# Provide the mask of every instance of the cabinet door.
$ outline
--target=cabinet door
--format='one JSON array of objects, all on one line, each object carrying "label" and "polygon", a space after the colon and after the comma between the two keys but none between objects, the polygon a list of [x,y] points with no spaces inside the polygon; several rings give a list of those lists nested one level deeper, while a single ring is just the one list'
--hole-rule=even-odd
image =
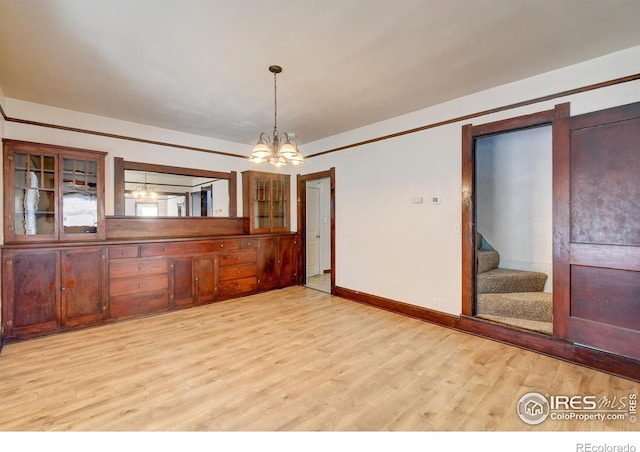
[{"label": "cabinet door", "polygon": [[243,176],[243,203],[244,215],[247,219],[248,228],[246,232],[253,233],[285,232],[290,229],[290,175],[251,171],[244,171]]},{"label": "cabinet door", "polygon": [[172,267],[172,272],[173,284],[172,291],[173,297],[172,297],[174,305],[179,306],[188,306],[192,304],[194,300],[194,288],[195,284],[194,265],[194,259],[189,256],[189,257],[174,258],[171,265]]},{"label": "cabinet door", "polygon": [[278,247],[277,238],[267,238],[259,240],[257,250],[258,280],[258,290],[269,290],[278,287]]},{"label": "cabinet door", "polygon": [[88,249],[66,250],[61,252],[61,321],[64,326],[71,326],[83,324],[98,323],[104,318],[107,310],[106,299],[106,248],[89,248]]},{"label": "cabinet door", "polygon": [[61,204],[61,220],[60,231],[61,239],[67,240],[76,239],[86,240],[91,237],[96,238],[104,238],[104,229],[103,224],[104,214],[102,208],[101,194],[103,190],[101,173],[103,157],[86,157],[81,154],[61,155],[61,166],[62,182],[60,190]]},{"label": "cabinet door", "polygon": [[10,252],[5,254],[3,261],[4,266],[3,291],[3,321],[6,337],[26,338],[56,332],[59,328],[58,314],[59,298],[59,288],[57,283],[59,272],[59,251],[29,251],[27,252]]},{"label": "cabinet door", "polygon": [[195,258],[194,262],[195,274],[194,282],[195,288],[195,303],[205,303],[213,301],[218,295],[218,277],[219,259],[217,255],[209,255]]},{"label": "cabinet door", "polygon": [[5,225],[5,238],[8,242],[19,241],[47,241],[56,240],[58,236],[58,224],[56,220],[58,211],[56,194],[58,165],[57,155],[35,148],[34,146],[5,143],[4,149]]},{"label": "cabinet door", "polygon": [[298,241],[296,236],[279,237],[279,255],[278,259],[279,269],[279,282],[281,286],[286,286],[298,284],[298,276],[299,272],[298,265]]}]

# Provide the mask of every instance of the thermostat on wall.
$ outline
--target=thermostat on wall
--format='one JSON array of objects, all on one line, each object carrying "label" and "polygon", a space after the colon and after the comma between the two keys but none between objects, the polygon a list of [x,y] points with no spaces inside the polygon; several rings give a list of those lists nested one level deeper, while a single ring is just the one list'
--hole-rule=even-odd
[{"label": "thermostat on wall", "polygon": [[432,204],[436,205],[441,203],[441,199],[439,195],[435,195],[437,196],[432,196]]}]

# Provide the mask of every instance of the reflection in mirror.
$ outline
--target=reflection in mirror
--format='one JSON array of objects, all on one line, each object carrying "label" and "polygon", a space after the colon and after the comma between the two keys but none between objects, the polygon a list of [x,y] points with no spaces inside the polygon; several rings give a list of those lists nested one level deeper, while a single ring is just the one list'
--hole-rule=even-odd
[{"label": "reflection in mirror", "polygon": [[228,180],[144,171],[130,170],[124,170],[125,192],[125,216],[197,216],[226,217],[230,216],[229,209],[230,204]]},{"label": "reflection in mirror", "polygon": [[236,187],[237,175],[235,171],[223,172],[192,168],[186,168],[128,161],[114,156],[114,215],[119,216],[196,217],[237,217],[237,196]]}]

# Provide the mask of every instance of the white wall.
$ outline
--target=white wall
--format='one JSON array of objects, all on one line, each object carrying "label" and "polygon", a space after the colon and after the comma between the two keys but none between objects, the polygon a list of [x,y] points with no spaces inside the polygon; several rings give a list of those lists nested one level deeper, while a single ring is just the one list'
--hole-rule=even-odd
[{"label": "white wall", "polygon": [[[572,115],[640,101],[640,82],[636,81],[565,97],[459,122],[308,159],[302,171],[310,173],[336,167],[336,282],[338,286],[393,299],[453,314],[461,312],[461,184],[461,127],[466,123],[480,124],[549,109],[560,103],[570,101]],[[302,150],[307,155],[405,130],[462,116],[640,72],[640,46],[615,54],[454,100],[440,105],[307,144]],[[432,195],[441,195],[441,205],[432,205],[429,201]],[[412,204],[411,198],[424,197],[424,204]]]},{"label": "white wall", "polygon": [[548,276],[544,291],[550,292],[552,287],[553,238],[552,233],[552,133],[551,126],[547,126],[483,137],[476,141],[476,183],[477,229],[500,254],[500,267],[513,269],[545,272]]},{"label": "white wall", "polygon": [[[455,314],[461,313],[461,126],[472,121],[468,120],[309,159],[302,168],[286,168],[290,174],[307,174],[336,167],[336,281],[339,286]],[[336,147],[450,119],[504,105],[640,72],[640,46],[609,56],[478,93],[302,146],[301,150],[306,156]],[[118,156],[130,160],[178,166],[187,166],[224,171],[235,170],[239,172],[256,167],[241,159],[20,124],[5,123],[5,136],[11,138],[108,151],[106,174],[107,214],[113,214],[113,157]],[[33,104],[6,98],[5,109],[9,116],[207,148],[248,156],[252,145],[238,144]],[[571,100],[572,115],[623,104],[640,101],[640,83],[633,82],[476,118],[471,122],[478,124],[552,108],[555,104]],[[441,205],[431,205],[431,195],[441,195]],[[412,204],[413,197],[424,197],[424,204]],[[297,218],[296,203],[292,202],[292,222]],[[241,216],[241,183],[238,179],[239,211]],[[292,200],[296,199],[294,177],[291,189]],[[273,168],[259,167],[267,172]]]}]

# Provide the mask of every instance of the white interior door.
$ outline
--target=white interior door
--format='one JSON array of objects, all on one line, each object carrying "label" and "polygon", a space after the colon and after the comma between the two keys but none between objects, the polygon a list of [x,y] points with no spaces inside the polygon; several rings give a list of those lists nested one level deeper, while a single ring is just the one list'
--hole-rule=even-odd
[{"label": "white interior door", "polygon": [[307,277],[313,276],[320,273],[320,230],[321,226],[320,221],[320,188],[307,185],[306,192],[306,270]]}]

